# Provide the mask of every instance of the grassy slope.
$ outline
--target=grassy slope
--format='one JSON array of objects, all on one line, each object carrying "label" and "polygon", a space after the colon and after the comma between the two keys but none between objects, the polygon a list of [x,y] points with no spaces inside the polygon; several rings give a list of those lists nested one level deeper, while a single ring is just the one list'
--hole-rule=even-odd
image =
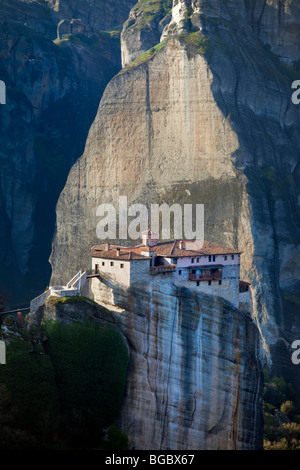
[{"label": "grassy slope", "polygon": [[65,325],[58,322],[43,322],[40,330],[30,333],[20,326],[18,332],[11,337],[7,349],[7,364],[0,367],[0,449],[29,449],[40,448],[45,449],[84,448],[102,445],[103,429],[113,424],[118,412],[124,391],[126,371],[129,357],[126,346],[118,332],[110,326],[90,320],[80,323],[72,323]]}]

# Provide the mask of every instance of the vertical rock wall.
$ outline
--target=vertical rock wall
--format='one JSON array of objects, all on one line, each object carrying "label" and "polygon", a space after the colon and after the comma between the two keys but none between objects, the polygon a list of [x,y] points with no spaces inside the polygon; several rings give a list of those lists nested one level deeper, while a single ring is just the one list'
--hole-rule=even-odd
[{"label": "vertical rock wall", "polygon": [[[291,362],[291,343],[300,336],[299,309],[300,275],[300,221],[299,108],[291,102],[291,85],[298,72],[299,23],[298,2],[291,0],[217,0],[175,1],[166,25],[159,20],[161,30],[161,50],[154,48],[157,35],[153,35],[153,16],[142,24],[140,18],[145,18],[145,1],[132,12],[131,23],[125,26],[122,34],[123,50],[129,50],[135,34],[140,35],[150,29],[149,42],[143,37],[140,53],[147,47],[152,49],[132,63],[138,53],[138,48],[127,56],[127,67],[108,85],[89,135],[84,155],[74,166],[58,203],[56,236],[51,259],[55,283],[60,282],[62,267],[70,274],[88,263],[87,252],[96,239],[96,207],[103,202],[117,204],[119,195],[128,195],[129,202],[154,203],[205,203],[205,236],[213,241],[237,247],[243,251],[241,277],[250,282],[254,301],[254,317],[261,334],[262,354],[275,373],[282,375],[300,391],[299,373]],[[162,18],[157,11],[154,18]]]},{"label": "vertical rock wall", "polygon": [[[55,224],[55,205],[66,180],[70,167],[82,153],[89,128],[95,116],[106,83],[121,69],[120,46],[117,29],[126,18],[134,0],[114,2],[113,9],[111,4],[102,0],[91,2],[73,2],[66,0],[55,2],[43,2],[15,0],[2,0],[0,7],[0,79],[6,83],[7,96],[6,105],[0,106],[0,134],[1,140],[0,163],[0,290],[6,289],[11,305],[27,302],[45,289],[48,284],[51,271],[48,261]],[[59,20],[72,26],[62,31],[62,39],[56,41]],[[115,30],[110,35],[107,30]]]},{"label": "vertical rock wall", "polygon": [[115,302],[126,310],[113,314],[117,324],[128,340],[131,350],[126,389],[118,425],[128,434],[131,447],[137,449],[207,450],[260,449],[262,445],[262,377],[259,356],[259,333],[251,319],[234,308],[227,302],[160,281],[135,285],[128,295],[115,291]]}]

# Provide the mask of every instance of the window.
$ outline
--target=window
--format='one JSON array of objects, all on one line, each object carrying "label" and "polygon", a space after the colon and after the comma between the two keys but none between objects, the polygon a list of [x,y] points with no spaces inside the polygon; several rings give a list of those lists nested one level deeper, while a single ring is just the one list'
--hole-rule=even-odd
[{"label": "window", "polygon": [[120,268],[124,268],[124,264],[122,262],[120,265]]},{"label": "window", "polygon": [[227,255],[225,255],[224,258],[225,262],[227,259]]},{"label": "window", "polygon": [[182,270],[179,270],[178,273],[180,276],[182,274]]},{"label": "window", "polygon": [[105,262],[102,262],[102,266],[105,266]]},{"label": "window", "polygon": [[234,260],[234,255],[231,255],[231,259]]},{"label": "window", "polygon": [[174,262],[172,263],[176,265],[177,263],[177,259],[175,258],[172,260]]},{"label": "window", "polygon": [[218,284],[219,282],[219,285],[222,285],[222,280],[219,280]]},{"label": "window", "polygon": [[211,262],[211,258],[213,257],[209,256],[209,262]]},{"label": "window", "polygon": [[248,292],[249,288],[248,285],[240,285],[239,291],[240,293],[247,292]]},{"label": "window", "polygon": [[110,264],[110,266],[114,266],[114,262],[111,261]]},{"label": "window", "polygon": [[95,267],[95,272],[98,273],[99,271],[99,264],[96,264]]},{"label": "window", "polygon": [[213,258],[213,262],[215,262],[216,258],[214,254]]},{"label": "window", "polygon": [[208,281],[208,285],[211,286],[211,281]]},{"label": "window", "polygon": [[200,261],[200,258],[197,258],[197,263],[201,262]]},{"label": "window", "polygon": [[194,263],[194,258],[191,258],[191,263]]}]

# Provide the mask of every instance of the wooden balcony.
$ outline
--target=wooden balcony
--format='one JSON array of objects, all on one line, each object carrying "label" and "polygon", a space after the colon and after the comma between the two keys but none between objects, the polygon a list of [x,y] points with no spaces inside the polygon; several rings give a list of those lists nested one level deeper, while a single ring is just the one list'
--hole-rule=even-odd
[{"label": "wooden balcony", "polygon": [[194,274],[190,273],[189,276],[189,280],[192,281],[217,281],[222,280],[222,272],[217,272],[213,273],[209,272],[202,272],[198,274]]},{"label": "wooden balcony", "polygon": [[150,267],[150,272],[153,274],[157,274],[167,272],[174,272],[176,269],[176,265],[172,264],[170,264],[168,265],[154,266]]}]

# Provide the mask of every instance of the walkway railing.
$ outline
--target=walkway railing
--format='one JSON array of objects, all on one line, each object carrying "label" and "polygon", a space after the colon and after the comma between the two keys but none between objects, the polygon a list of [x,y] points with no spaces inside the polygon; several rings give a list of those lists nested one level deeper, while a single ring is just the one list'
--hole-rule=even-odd
[{"label": "walkway railing", "polygon": [[150,271],[152,274],[156,274],[166,272],[173,272],[176,270],[176,266],[177,265],[172,264],[168,265],[154,266],[150,267]]},{"label": "walkway railing", "polygon": [[86,270],[86,274],[88,278],[93,277],[97,277],[101,275],[101,273],[99,269],[97,270],[93,269],[95,270]]},{"label": "walkway railing", "polygon": [[222,273],[212,273],[214,274],[209,273],[195,274],[190,273],[189,276],[189,280],[194,281],[207,281],[222,280]]},{"label": "walkway railing", "polygon": [[82,273],[80,270],[68,283],[67,286],[69,289],[76,281],[77,280],[81,277]]},{"label": "walkway railing", "polygon": [[45,303],[47,299],[51,296],[62,297],[69,296],[73,296],[80,295],[81,288],[83,288],[86,281],[87,275],[86,271],[79,271],[67,284],[66,286],[50,286],[49,289],[39,296],[34,299],[30,302],[30,311],[34,312]]},{"label": "walkway railing", "polygon": [[34,299],[30,302],[30,310],[31,312],[35,312],[38,308],[44,304],[50,295],[50,290],[47,290],[42,294]]}]

